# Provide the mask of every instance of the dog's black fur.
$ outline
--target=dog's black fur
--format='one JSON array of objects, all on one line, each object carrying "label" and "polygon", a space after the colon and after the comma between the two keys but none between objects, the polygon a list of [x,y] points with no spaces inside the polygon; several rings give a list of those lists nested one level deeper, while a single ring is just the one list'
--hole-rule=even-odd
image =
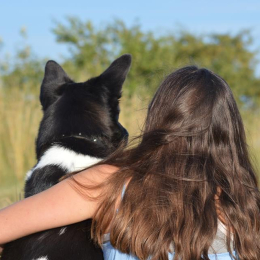
[{"label": "dog's black fur", "polygon": [[[28,173],[25,188],[25,198],[49,188],[57,183],[60,178],[72,170],[79,170],[73,158],[78,160],[80,156],[81,167],[86,167],[95,162],[95,158],[104,158],[113,152],[122,140],[127,140],[128,133],[118,121],[119,111],[119,100],[122,88],[131,63],[131,55],[123,55],[112,63],[109,68],[99,76],[82,83],[76,83],[70,79],[61,67],[54,61],[47,62],[44,77],[41,88],[40,99],[44,114],[39,129],[36,145],[37,163],[33,169]],[[14,241],[5,245],[1,260],[76,260],[91,259],[96,260],[103,259],[102,251],[90,241],[90,229],[91,221],[87,220],[64,228],[57,228],[34,234]],[[67,153],[72,166],[68,165],[68,162],[56,162],[50,151],[54,151],[58,155]],[[87,165],[82,164],[82,159],[90,160]]]}]

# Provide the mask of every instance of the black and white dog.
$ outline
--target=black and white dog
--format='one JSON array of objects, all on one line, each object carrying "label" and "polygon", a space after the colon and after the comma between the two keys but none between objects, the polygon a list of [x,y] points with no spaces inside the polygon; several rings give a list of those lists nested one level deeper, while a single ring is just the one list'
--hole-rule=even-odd
[{"label": "black and white dog", "polygon": [[[99,76],[82,83],[76,83],[70,79],[61,67],[55,61],[47,61],[44,78],[41,87],[40,100],[44,114],[39,129],[36,145],[37,163],[32,170],[27,173],[25,188],[25,198],[49,188],[57,183],[61,177],[70,172],[81,170],[96,163],[110,154],[117,148],[120,142],[127,141],[128,134],[118,121],[119,113],[119,101],[123,84],[127,75],[131,62],[131,55],[123,55],[115,61]],[[34,234],[17,240],[5,245],[1,260],[81,260],[91,259],[96,260],[103,259],[102,251],[90,241],[90,229],[91,221],[87,220],[79,223]]]}]

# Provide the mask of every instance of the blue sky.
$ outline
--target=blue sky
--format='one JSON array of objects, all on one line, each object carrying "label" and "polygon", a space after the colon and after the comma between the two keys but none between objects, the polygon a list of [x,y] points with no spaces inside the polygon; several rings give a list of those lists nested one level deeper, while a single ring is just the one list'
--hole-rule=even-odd
[{"label": "blue sky", "polygon": [[28,42],[32,47],[34,52],[41,57],[48,57],[52,59],[60,60],[62,55],[67,55],[67,47],[55,42],[55,37],[51,30],[54,26],[53,20],[64,21],[66,16],[76,16],[84,20],[90,20],[97,26],[113,21],[114,18],[122,19],[128,25],[132,25],[137,19],[144,30],[151,30],[159,32],[175,31],[178,28],[182,27],[192,32],[201,33],[235,33],[243,29],[251,29],[256,43],[251,48],[260,50],[260,0],[222,0],[215,1],[207,0],[163,0],[159,1],[151,0],[112,1],[106,0],[94,1],[72,0],[74,1],[49,0],[41,1],[25,0],[15,1],[11,0],[5,1],[2,0],[0,6],[0,36],[4,43],[3,47],[0,51],[2,54],[7,52],[12,53],[18,48],[21,43],[21,38],[19,34],[21,27],[26,27],[28,36]]}]

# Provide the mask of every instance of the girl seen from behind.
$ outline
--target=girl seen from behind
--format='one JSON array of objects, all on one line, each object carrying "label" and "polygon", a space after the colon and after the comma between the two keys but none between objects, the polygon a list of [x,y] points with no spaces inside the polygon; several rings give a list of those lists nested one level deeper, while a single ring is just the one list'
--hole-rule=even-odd
[{"label": "girl seen from behind", "polygon": [[[232,255],[225,259],[231,259],[234,249],[241,260],[255,260],[260,259],[260,194],[257,185],[257,179],[249,159],[244,129],[240,114],[229,86],[221,77],[206,69],[199,69],[193,65],[178,70],[167,77],[158,89],[149,106],[143,134],[138,146],[129,150],[120,151],[105,162],[119,168],[110,181],[107,196],[95,215],[94,238],[101,243],[103,233],[111,225],[110,241],[113,246],[123,252],[132,253],[142,259],[147,259],[151,255],[155,259],[168,259],[169,248],[173,245],[174,251],[174,259],[194,260],[199,259],[208,259],[208,253],[217,233],[218,225],[224,222],[226,237],[226,250]],[[128,184],[117,214],[114,215],[114,206],[126,180],[130,180]],[[115,216],[111,224],[111,216]]]}]

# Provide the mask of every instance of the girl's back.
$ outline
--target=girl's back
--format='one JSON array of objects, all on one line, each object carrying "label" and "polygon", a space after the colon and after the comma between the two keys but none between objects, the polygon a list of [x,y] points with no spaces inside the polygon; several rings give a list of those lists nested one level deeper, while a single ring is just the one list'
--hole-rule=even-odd
[{"label": "girl's back", "polygon": [[[220,220],[218,223],[218,229],[214,240],[209,250],[209,254],[208,256],[210,260],[231,260],[232,258],[229,252],[227,252],[226,243],[226,229],[224,225]],[[139,260],[136,256],[124,253],[113,247],[110,242],[110,235],[111,234],[107,233],[103,236],[102,248],[103,250],[104,260]],[[169,260],[173,260],[174,256],[174,248],[173,243],[170,247],[170,251],[168,254],[168,258]],[[121,200],[123,199],[125,192],[126,188],[126,184],[125,184],[122,191],[121,196]],[[236,252],[233,249],[232,253],[236,256]]]},{"label": "girl's back", "polygon": [[[232,259],[229,252],[227,252],[226,245],[226,240],[225,229],[222,223],[220,221],[217,233],[212,245],[209,251],[209,255],[208,256],[210,260],[230,260]],[[104,258],[104,260],[140,260],[135,256],[124,253],[121,252],[113,247],[110,242],[110,235],[105,233],[102,246]],[[168,257],[169,260],[172,260],[174,257],[174,253],[169,252]],[[174,252],[174,250],[173,245],[171,251]],[[236,255],[235,251],[233,251],[233,254]]]}]

